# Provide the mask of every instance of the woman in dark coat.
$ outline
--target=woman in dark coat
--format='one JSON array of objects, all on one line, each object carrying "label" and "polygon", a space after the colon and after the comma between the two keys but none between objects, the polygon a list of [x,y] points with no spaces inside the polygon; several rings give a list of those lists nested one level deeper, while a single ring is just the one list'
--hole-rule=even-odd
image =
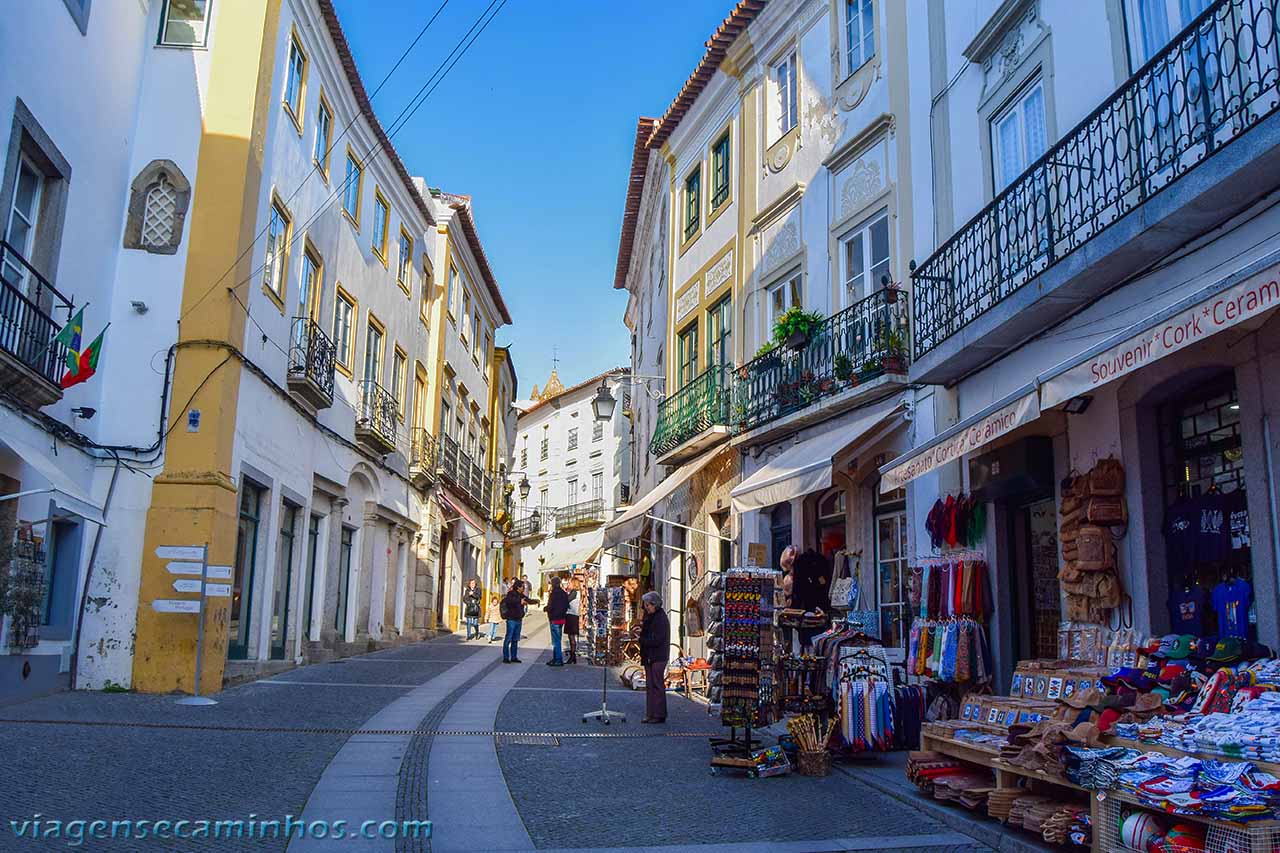
[{"label": "woman in dark coat", "polygon": [[466,640],[480,637],[479,621],[482,609],[482,594],[476,578],[468,579],[467,585],[463,592],[462,600],[466,629]]},{"label": "woman in dark coat", "polygon": [[646,689],[646,714],[641,723],[664,723],[667,715],[667,707],[665,687],[665,671],[670,655],[670,625],[668,617],[662,607],[662,599],[657,592],[648,592],[641,597],[641,606],[644,614],[640,634],[641,661],[645,669]]}]

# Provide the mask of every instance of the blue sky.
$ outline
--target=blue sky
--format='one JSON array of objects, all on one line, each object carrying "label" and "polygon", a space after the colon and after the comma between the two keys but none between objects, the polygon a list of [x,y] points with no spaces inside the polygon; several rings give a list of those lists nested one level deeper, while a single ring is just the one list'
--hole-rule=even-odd
[{"label": "blue sky", "polygon": [[[562,0],[554,3],[508,0],[497,17],[393,141],[411,172],[448,191],[472,195],[480,233],[515,323],[498,332],[499,344],[511,344],[522,394],[547,379],[555,347],[566,386],[629,360],[629,337],[622,321],[626,296],[612,287],[623,203],[637,116],[662,114],[700,58],[704,42],[732,7],[732,0],[626,3],[609,0]],[[367,88],[372,91],[438,6],[441,0],[334,0]],[[443,13],[373,101],[380,118],[388,126],[487,5],[487,0],[449,0]]]}]

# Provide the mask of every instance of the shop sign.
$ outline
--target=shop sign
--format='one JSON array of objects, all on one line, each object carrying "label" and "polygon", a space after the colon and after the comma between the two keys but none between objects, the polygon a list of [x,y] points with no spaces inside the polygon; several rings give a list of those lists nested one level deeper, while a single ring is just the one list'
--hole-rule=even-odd
[{"label": "shop sign", "polygon": [[1212,335],[1280,306],[1280,283],[1277,279],[1277,268],[1273,267],[1170,317],[1044,382],[1041,388],[1041,406],[1048,408],[1091,391],[1104,384],[1147,366],[1170,354],[1202,342]]},{"label": "shop sign", "polygon": [[957,460],[1038,417],[1040,412],[1036,392],[1032,391],[1011,403],[973,422],[941,441],[927,447],[923,451],[885,472],[881,481],[881,491],[886,493],[902,487],[908,482],[926,474],[949,462]]}]

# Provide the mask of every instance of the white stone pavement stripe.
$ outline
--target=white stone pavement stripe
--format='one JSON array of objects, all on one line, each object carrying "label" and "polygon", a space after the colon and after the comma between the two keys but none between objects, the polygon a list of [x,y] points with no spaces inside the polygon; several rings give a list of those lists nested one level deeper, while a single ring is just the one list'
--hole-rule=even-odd
[{"label": "white stone pavement stripe", "polygon": [[281,685],[339,687],[363,687],[411,689],[419,686],[411,683],[370,683],[310,681],[279,679],[261,679],[255,683],[262,684]]},{"label": "white stone pavement stripe", "polygon": [[477,651],[482,650],[485,646],[476,646],[466,650],[471,653],[463,658],[453,659],[411,658],[373,657],[354,657],[328,663],[328,665],[337,665],[351,663],[411,663],[456,664],[466,660]]},{"label": "white stone pavement stripe", "polygon": [[[358,827],[365,820],[395,820],[401,761],[412,735],[356,734],[350,737],[327,766],[312,792],[303,811],[302,820],[347,821],[347,826]],[[415,730],[434,707],[493,662],[496,657],[496,649],[482,655],[484,648],[479,646],[470,656],[388,704],[361,726],[362,730]],[[382,853],[395,853],[395,839],[361,839],[354,844],[351,840],[305,838],[292,840],[287,849],[304,853],[357,849]]]},{"label": "white stone pavement stripe", "polygon": [[[433,739],[428,759],[428,815],[432,820],[432,852],[534,850],[534,845],[515,806],[499,763],[493,736],[464,736]],[[526,673],[538,656],[548,645],[540,640],[521,643],[526,663],[500,666],[466,691],[449,709],[438,728],[449,730],[494,730],[497,713],[504,697]]]},{"label": "white stone pavement stripe", "polygon": [[832,851],[893,850],[909,850],[914,848],[965,845],[975,845],[974,840],[959,833],[840,838],[823,840],[754,842],[740,843],[601,848],[539,848],[537,853],[828,853]]}]

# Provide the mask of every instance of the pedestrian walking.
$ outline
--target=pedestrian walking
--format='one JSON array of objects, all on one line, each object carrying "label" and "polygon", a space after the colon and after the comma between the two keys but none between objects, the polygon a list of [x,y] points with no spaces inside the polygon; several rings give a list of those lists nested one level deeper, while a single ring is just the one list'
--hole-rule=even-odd
[{"label": "pedestrian walking", "polygon": [[477,579],[473,578],[468,581],[463,593],[463,609],[466,625],[466,641],[480,637],[479,621],[482,609],[482,596]]},{"label": "pedestrian walking", "polygon": [[562,651],[562,638],[570,603],[568,595],[561,586],[561,578],[553,577],[550,582],[551,588],[544,608],[550,624],[553,652],[551,660],[546,663],[550,666],[564,666],[564,661]]},{"label": "pedestrian walking", "polygon": [[646,714],[641,723],[664,723],[667,715],[667,707],[665,687],[665,670],[670,654],[670,626],[668,617],[663,609],[661,596],[656,592],[650,591],[641,596],[641,607],[644,612],[640,635],[641,661],[645,671],[646,687]]},{"label": "pedestrian walking", "polygon": [[580,614],[582,594],[580,580],[575,577],[570,580],[569,603],[568,612],[566,613],[565,634],[568,638],[569,646],[569,653],[566,662],[570,664],[576,664],[577,660],[576,650],[579,631]]},{"label": "pedestrian walking", "polygon": [[506,624],[506,631],[503,644],[503,663],[522,663],[518,658],[518,644],[521,634],[522,621],[524,617],[526,608],[526,599],[523,591],[524,587],[522,581],[516,580],[500,604],[500,614]]},{"label": "pedestrian walking", "polygon": [[489,642],[491,643],[497,640],[497,632],[501,618],[500,611],[500,596],[496,594],[491,594],[489,604],[486,613],[486,620],[489,625]]}]

